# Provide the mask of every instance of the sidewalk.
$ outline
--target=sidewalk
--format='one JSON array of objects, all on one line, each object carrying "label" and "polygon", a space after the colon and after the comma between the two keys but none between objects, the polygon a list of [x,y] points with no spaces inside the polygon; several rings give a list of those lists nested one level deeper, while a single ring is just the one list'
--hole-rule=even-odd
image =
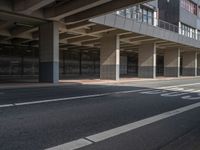
[{"label": "sidewalk", "polygon": [[189,77],[173,78],[159,77],[155,79],[133,78],[122,78],[118,81],[109,80],[91,79],[85,79],[67,80],[60,80],[60,82],[55,84],[50,83],[46,83],[30,82],[32,81],[28,82],[8,83],[0,83],[0,89],[9,89],[24,88],[28,88],[45,87],[59,86],[74,85],[96,85],[113,84],[128,83],[132,82],[133,83],[148,81],[161,81],[174,80],[189,79],[196,78],[200,78],[200,77]]}]

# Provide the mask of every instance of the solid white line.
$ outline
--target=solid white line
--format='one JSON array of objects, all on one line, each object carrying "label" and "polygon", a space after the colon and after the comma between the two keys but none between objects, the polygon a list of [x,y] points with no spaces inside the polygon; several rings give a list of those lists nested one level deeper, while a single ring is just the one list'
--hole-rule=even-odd
[{"label": "solid white line", "polygon": [[91,140],[92,141],[97,142],[108,139],[109,138],[122,134],[141,127],[158,121],[174,116],[179,114],[193,109],[196,108],[200,107],[200,103],[195,103],[197,104],[194,104],[177,109],[167,112],[161,114],[139,121],[129,124],[116,128],[100,133],[87,137],[87,139]]},{"label": "solid white line", "polygon": [[93,143],[89,141],[84,139],[80,139],[78,140],[77,140],[64,144],[54,147],[46,149],[44,150],[72,150],[87,146]]},{"label": "solid white line", "polygon": [[[87,142],[91,143],[89,145],[93,143],[91,142],[99,142],[119,135],[136,129],[153,123],[166,119],[171,117],[188,111],[196,108],[200,107],[200,102],[195,104],[194,104],[180,108],[170,111],[164,113],[151,117],[135,122],[125,125],[109,130],[96,134],[77,140],[55,147],[47,149],[45,150],[73,150],[78,149],[75,147],[81,148],[78,141],[85,139],[84,142],[85,144],[82,145],[82,147],[88,146],[86,144]],[[73,147],[72,148],[71,143],[73,143]]]},{"label": "solid white line", "polygon": [[113,92],[98,94],[91,95],[79,96],[72,97],[62,98],[54,99],[42,100],[34,101],[19,103],[8,104],[0,105],[0,108],[8,107],[21,106],[27,105],[40,104],[45,103],[56,102],[63,101],[74,100],[79,99],[92,98],[106,96],[114,94],[122,94],[131,93],[143,91],[147,90],[147,88],[145,89],[136,90],[124,91]]}]

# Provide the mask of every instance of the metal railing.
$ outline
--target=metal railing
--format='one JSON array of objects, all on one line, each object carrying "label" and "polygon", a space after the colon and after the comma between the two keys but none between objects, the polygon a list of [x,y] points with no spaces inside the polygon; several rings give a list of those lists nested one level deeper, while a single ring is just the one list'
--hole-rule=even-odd
[{"label": "metal railing", "polygon": [[[149,16],[145,16],[146,17],[145,20],[146,19],[144,22],[144,15],[140,12],[138,12],[132,11],[130,15],[130,12],[128,13],[127,14],[125,10],[123,15],[123,13],[118,13],[121,11],[117,11],[116,14],[120,16],[135,20],[138,22],[142,22],[147,24],[150,25],[164,29],[170,31],[174,32],[187,37],[190,38],[198,40],[200,40],[200,33],[195,33],[197,32],[190,34],[192,33],[187,34],[183,34],[182,31],[181,27],[178,26],[173,24],[157,18],[158,17]],[[153,20],[151,22],[147,21],[149,20]],[[186,32],[185,30],[184,32]]]},{"label": "metal railing", "polygon": [[[145,16],[146,17],[146,22],[145,22],[143,18],[144,16],[144,15],[140,12],[132,12],[131,14],[129,13],[123,13],[125,14],[121,13],[122,14],[118,13],[121,11],[117,11],[116,14],[130,19],[137,20],[135,21],[146,23],[150,25],[156,26],[167,30],[175,32],[179,32],[179,28],[178,26],[165,21],[159,19],[152,16]],[[151,22],[147,21],[149,20],[153,20]]]},{"label": "metal railing", "polygon": [[157,26],[164,29],[174,32],[178,33],[179,31],[179,27],[175,25],[165,21],[158,19],[158,23]]}]

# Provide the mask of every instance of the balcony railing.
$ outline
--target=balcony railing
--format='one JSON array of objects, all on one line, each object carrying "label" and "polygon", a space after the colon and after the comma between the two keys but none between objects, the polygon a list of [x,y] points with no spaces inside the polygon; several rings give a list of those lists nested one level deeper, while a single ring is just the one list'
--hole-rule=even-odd
[{"label": "balcony railing", "polygon": [[140,12],[134,12],[134,11],[130,13],[131,12],[127,13],[125,12],[127,11],[119,12],[121,11],[117,11],[116,14],[130,19],[136,20],[137,22],[141,22],[145,23],[149,25],[155,26],[163,29],[177,33],[187,37],[190,38],[198,40],[200,40],[200,33],[194,32],[196,33],[192,33],[189,31],[182,31],[181,27],[178,26],[165,21],[157,18],[152,15],[150,16],[146,16]]},{"label": "balcony railing", "polygon": [[158,22],[157,26],[164,29],[174,32],[178,32],[177,33],[179,32],[179,27],[175,25],[159,19],[158,19],[157,23]]}]

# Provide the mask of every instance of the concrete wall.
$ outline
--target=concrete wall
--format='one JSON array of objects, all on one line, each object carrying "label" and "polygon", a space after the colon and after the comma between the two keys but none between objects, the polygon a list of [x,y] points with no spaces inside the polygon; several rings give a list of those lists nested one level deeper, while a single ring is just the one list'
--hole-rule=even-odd
[{"label": "concrete wall", "polygon": [[181,22],[194,28],[197,28],[197,18],[199,18],[195,15],[191,13],[183,8],[180,7],[180,19],[179,17],[180,22]]}]

